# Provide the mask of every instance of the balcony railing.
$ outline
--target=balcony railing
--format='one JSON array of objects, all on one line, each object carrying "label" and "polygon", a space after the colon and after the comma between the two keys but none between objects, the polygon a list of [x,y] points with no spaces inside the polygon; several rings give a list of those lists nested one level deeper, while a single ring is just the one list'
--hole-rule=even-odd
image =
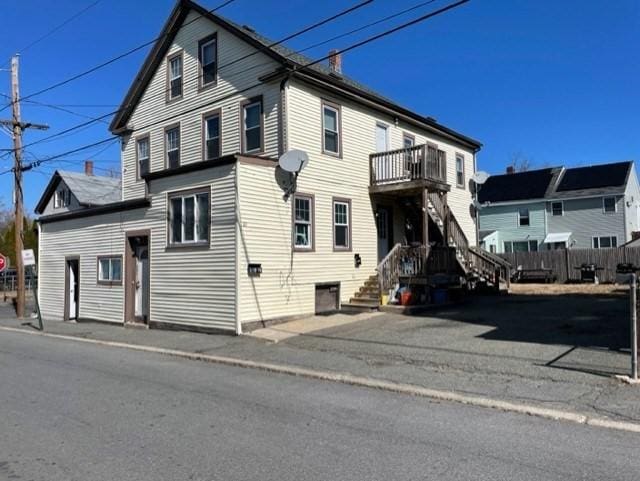
[{"label": "balcony railing", "polygon": [[436,146],[428,144],[371,154],[370,159],[371,185],[377,185],[418,180],[430,180],[446,184],[446,157],[444,151],[438,150]]}]

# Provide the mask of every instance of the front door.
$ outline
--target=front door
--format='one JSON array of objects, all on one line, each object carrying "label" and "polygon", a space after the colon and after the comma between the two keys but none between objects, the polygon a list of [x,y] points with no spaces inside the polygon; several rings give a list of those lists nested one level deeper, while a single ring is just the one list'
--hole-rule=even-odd
[{"label": "front door", "polygon": [[390,208],[378,206],[376,214],[377,239],[378,253],[378,263],[390,252],[392,240],[391,237],[391,228],[392,224],[391,219],[391,213]]},{"label": "front door", "polygon": [[77,321],[79,310],[79,260],[76,258],[68,258],[65,262],[65,305],[64,320],[69,321]]},{"label": "front door", "polygon": [[149,320],[150,306],[150,277],[149,244],[149,235],[148,231],[127,233],[126,243],[125,282],[125,323],[147,324]]}]

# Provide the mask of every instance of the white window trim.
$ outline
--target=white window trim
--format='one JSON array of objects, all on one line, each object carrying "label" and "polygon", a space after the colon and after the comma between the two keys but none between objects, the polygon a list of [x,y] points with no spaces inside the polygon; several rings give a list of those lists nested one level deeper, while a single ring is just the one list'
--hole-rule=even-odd
[{"label": "white window trim", "polygon": [[[256,130],[254,129],[262,130],[262,123],[261,116],[263,115],[262,108],[262,100],[256,100],[256,101],[243,105],[243,124],[244,146],[245,148],[244,153],[254,153],[262,151],[262,140],[263,132],[260,132],[261,140],[260,145],[256,148],[249,150],[247,148],[247,133],[251,130]],[[259,116],[258,125],[251,127],[247,127],[247,111],[254,106],[258,106],[259,110]]]},{"label": "white window trim", "polygon": [[[534,239],[522,239],[520,240],[515,240],[503,241],[503,252],[507,253],[506,245],[511,243],[511,251],[509,252],[513,253],[514,252],[513,248],[513,244],[516,243],[527,243],[527,248],[528,248],[527,252],[537,252],[539,251],[540,243],[538,240]],[[537,247],[537,251],[532,251],[531,248],[531,242],[535,242]]]},{"label": "white window trim", "polygon": [[[222,131],[221,112],[217,112],[204,116],[203,120],[204,124],[204,160],[212,160],[220,157],[222,153],[221,137]],[[218,139],[218,150],[217,157],[208,157],[208,141],[213,140]],[[215,138],[210,136],[208,121],[216,117],[218,121],[218,134]]]},{"label": "white window trim", "polygon": [[[322,146],[323,152],[332,155],[339,156],[341,151],[341,144],[340,121],[341,123],[340,114],[340,110],[326,103],[323,103],[322,108],[322,133],[323,137],[322,140]],[[336,135],[336,146],[337,150],[335,151],[329,150],[326,145],[325,138],[325,134],[327,131]],[[325,121],[325,112],[328,110],[335,114],[336,124],[336,130],[332,130],[326,126]]]},{"label": "white window trim", "polygon": [[[98,281],[108,283],[118,283],[122,282],[122,256],[98,256]],[[112,269],[112,265],[114,261],[120,262],[120,279],[115,279],[111,278]],[[106,260],[109,262],[108,274],[105,278],[104,274],[105,274],[102,268],[102,261]]]},{"label": "white window trim", "polygon": [[[592,248],[597,249],[616,248],[619,246],[618,241],[618,236],[616,235],[594,235],[596,236],[592,236]],[[601,240],[602,238],[615,239],[615,246],[611,245],[610,247],[602,247],[601,244]],[[596,239],[598,242],[598,247],[596,247],[596,241],[595,243]],[[613,241],[609,243],[613,244]]]},{"label": "white window trim", "polygon": [[54,191],[54,209],[67,207],[70,205],[71,193],[70,189],[66,188],[62,188]]},{"label": "white window trim", "polygon": [[[171,100],[179,99],[183,96],[184,92],[184,63],[183,56],[182,52],[178,52],[174,54],[169,56],[168,61],[168,76],[169,80],[168,91],[168,99]],[[181,92],[179,95],[173,96],[172,87],[172,82],[177,79],[180,79],[181,88]],[[172,65],[174,61],[180,61],[180,74],[174,76]]]},{"label": "white window trim", "polygon": [[[200,214],[199,209],[198,196],[205,195],[210,209],[211,198],[210,191],[203,190],[181,195],[182,194],[170,194],[167,204],[169,211],[168,222],[169,220],[169,236],[168,243],[170,246],[199,245],[209,245],[211,236],[210,232],[206,232],[207,238],[201,239],[202,228],[199,225]],[[194,240],[185,240],[185,199],[193,197],[194,205]],[[175,199],[181,199],[181,241],[173,241],[173,220],[172,201]],[[209,213],[209,218],[204,228],[210,231],[210,219],[211,213]]]},{"label": "white window trim", "polygon": [[[614,196],[604,196],[602,199],[602,210],[604,214],[613,214],[617,213],[617,198]],[[612,199],[610,198],[614,199],[614,210],[610,212],[606,211],[605,203],[605,199]]]},{"label": "white window trim", "polygon": [[[181,139],[181,124],[177,124],[164,129],[164,133],[166,168],[170,168],[169,152],[178,151],[178,166],[182,165],[181,152],[181,148],[182,144]],[[178,131],[178,144],[177,148],[170,149],[169,140],[169,133],[173,131]]]},{"label": "white window trim", "polygon": [[[139,178],[142,172],[141,165],[143,160],[147,160],[147,168],[150,172],[150,136],[146,136],[136,139],[136,146],[137,168],[138,176]],[[145,143],[147,144],[147,148],[146,157],[142,157],[140,154],[140,146]]]},{"label": "white window trim", "polygon": [[[333,201],[333,246],[335,250],[351,250],[351,227],[350,223],[351,213],[350,211],[351,207],[351,203],[345,200],[339,200],[337,199]],[[346,227],[346,245],[336,245],[336,235],[335,231],[337,226]],[[344,205],[346,208],[346,223],[338,223],[336,219],[336,205]]]},{"label": "white window trim", "polygon": [[[456,181],[456,186],[463,189],[465,188],[465,156],[462,154],[456,152],[455,159]],[[458,174],[462,174],[462,181],[460,184],[458,181]],[[460,162],[461,170],[458,170],[458,159]]]},{"label": "white window trim", "polygon": [[[562,201],[552,201],[550,206],[551,216],[564,216],[564,202]],[[560,204],[561,208],[561,212],[559,215],[555,215],[554,212],[553,205],[555,204]]]},{"label": "white window trim", "polygon": [[[314,247],[314,203],[314,197],[306,194],[297,194],[293,196],[292,210],[293,209],[292,217],[293,223],[292,227],[293,231],[292,235],[293,249],[303,251],[313,251]],[[297,199],[304,200],[309,203],[309,221],[297,220],[295,213]],[[296,224],[309,225],[308,245],[300,245],[296,244]]]},{"label": "white window trim", "polygon": [[[517,225],[519,228],[522,227],[531,227],[531,211],[527,208],[520,208],[518,209],[517,218]],[[521,224],[521,219],[522,217],[519,210],[526,209],[528,213],[526,217],[528,220],[528,224],[524,225]]]}]

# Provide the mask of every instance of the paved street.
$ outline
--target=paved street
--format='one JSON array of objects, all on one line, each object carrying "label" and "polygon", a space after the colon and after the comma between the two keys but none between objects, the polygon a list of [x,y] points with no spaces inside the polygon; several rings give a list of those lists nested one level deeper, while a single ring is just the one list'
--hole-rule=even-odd
[{"label": "paved street", "polygon": [[163,356],[4,332],[0,336],[0,433],[0,480],[188,480],[435,479],[507,479],[511,480],[636,479],[640,469],[638,435],[445,403],[330,383],[269,374],[265,372],[176,359]]}]

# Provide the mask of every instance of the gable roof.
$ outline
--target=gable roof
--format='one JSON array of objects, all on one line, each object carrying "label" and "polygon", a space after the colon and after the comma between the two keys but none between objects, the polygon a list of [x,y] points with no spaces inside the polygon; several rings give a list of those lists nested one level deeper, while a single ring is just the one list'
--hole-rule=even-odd
[{"label": "gable roof", "polygon": [[628,161],[584,167],[570,168],[564,171],[552,196],[556,198],[590,195],[598,195],[610,193],[618,193],[624,190],[633,167],[633,162]]},{"label": "gable roof", "polygon": [[543,169],[492,176],[489,177],[486,183],[482,185],[478,192],[478,201],[481,203],[488,203],[540,199],[544,198],[549,188],[556,173],[559,169],[555,168],[546,168]]},{"label": "gable roof", "polygon": [[79,172],[61,171],[56,171],[52,177],[35,209],[36,214],[42,214],[47,204],[61,181],[67,186],[82,207],[89,207],[100,206],[121,201],[122,196],[121,191],[121,183],[120,179],[102,176],[88,175]]},{"label": "gable roof", "polygon": [[[281,44],[275,45],[274,42],[250,29],[239,25],[219,15],[212,13],[192,0],[178,0],[163,28],[156,42],[149,53],[129,89],[109,128],[112,133],[119,134],[126,132],[126,125],[136,106],[171,45],[191,9],[235,35],[278,62],[282,67],[273,73],[284,76],[291,74],[291,70],[312,62],[313,60],[290,49]],[[478,141],[437,123],[434,119],[420,115],[399,105],[357,81],[343,74],[337,74],[325,65],[318,63],[292,74],[296,76],[309,76],[317,78],[328,84],[326,88],[332,86],[346,90],[378,105],[408,117],[426,129],[451,138],[477,151],[483,145]]]}]

